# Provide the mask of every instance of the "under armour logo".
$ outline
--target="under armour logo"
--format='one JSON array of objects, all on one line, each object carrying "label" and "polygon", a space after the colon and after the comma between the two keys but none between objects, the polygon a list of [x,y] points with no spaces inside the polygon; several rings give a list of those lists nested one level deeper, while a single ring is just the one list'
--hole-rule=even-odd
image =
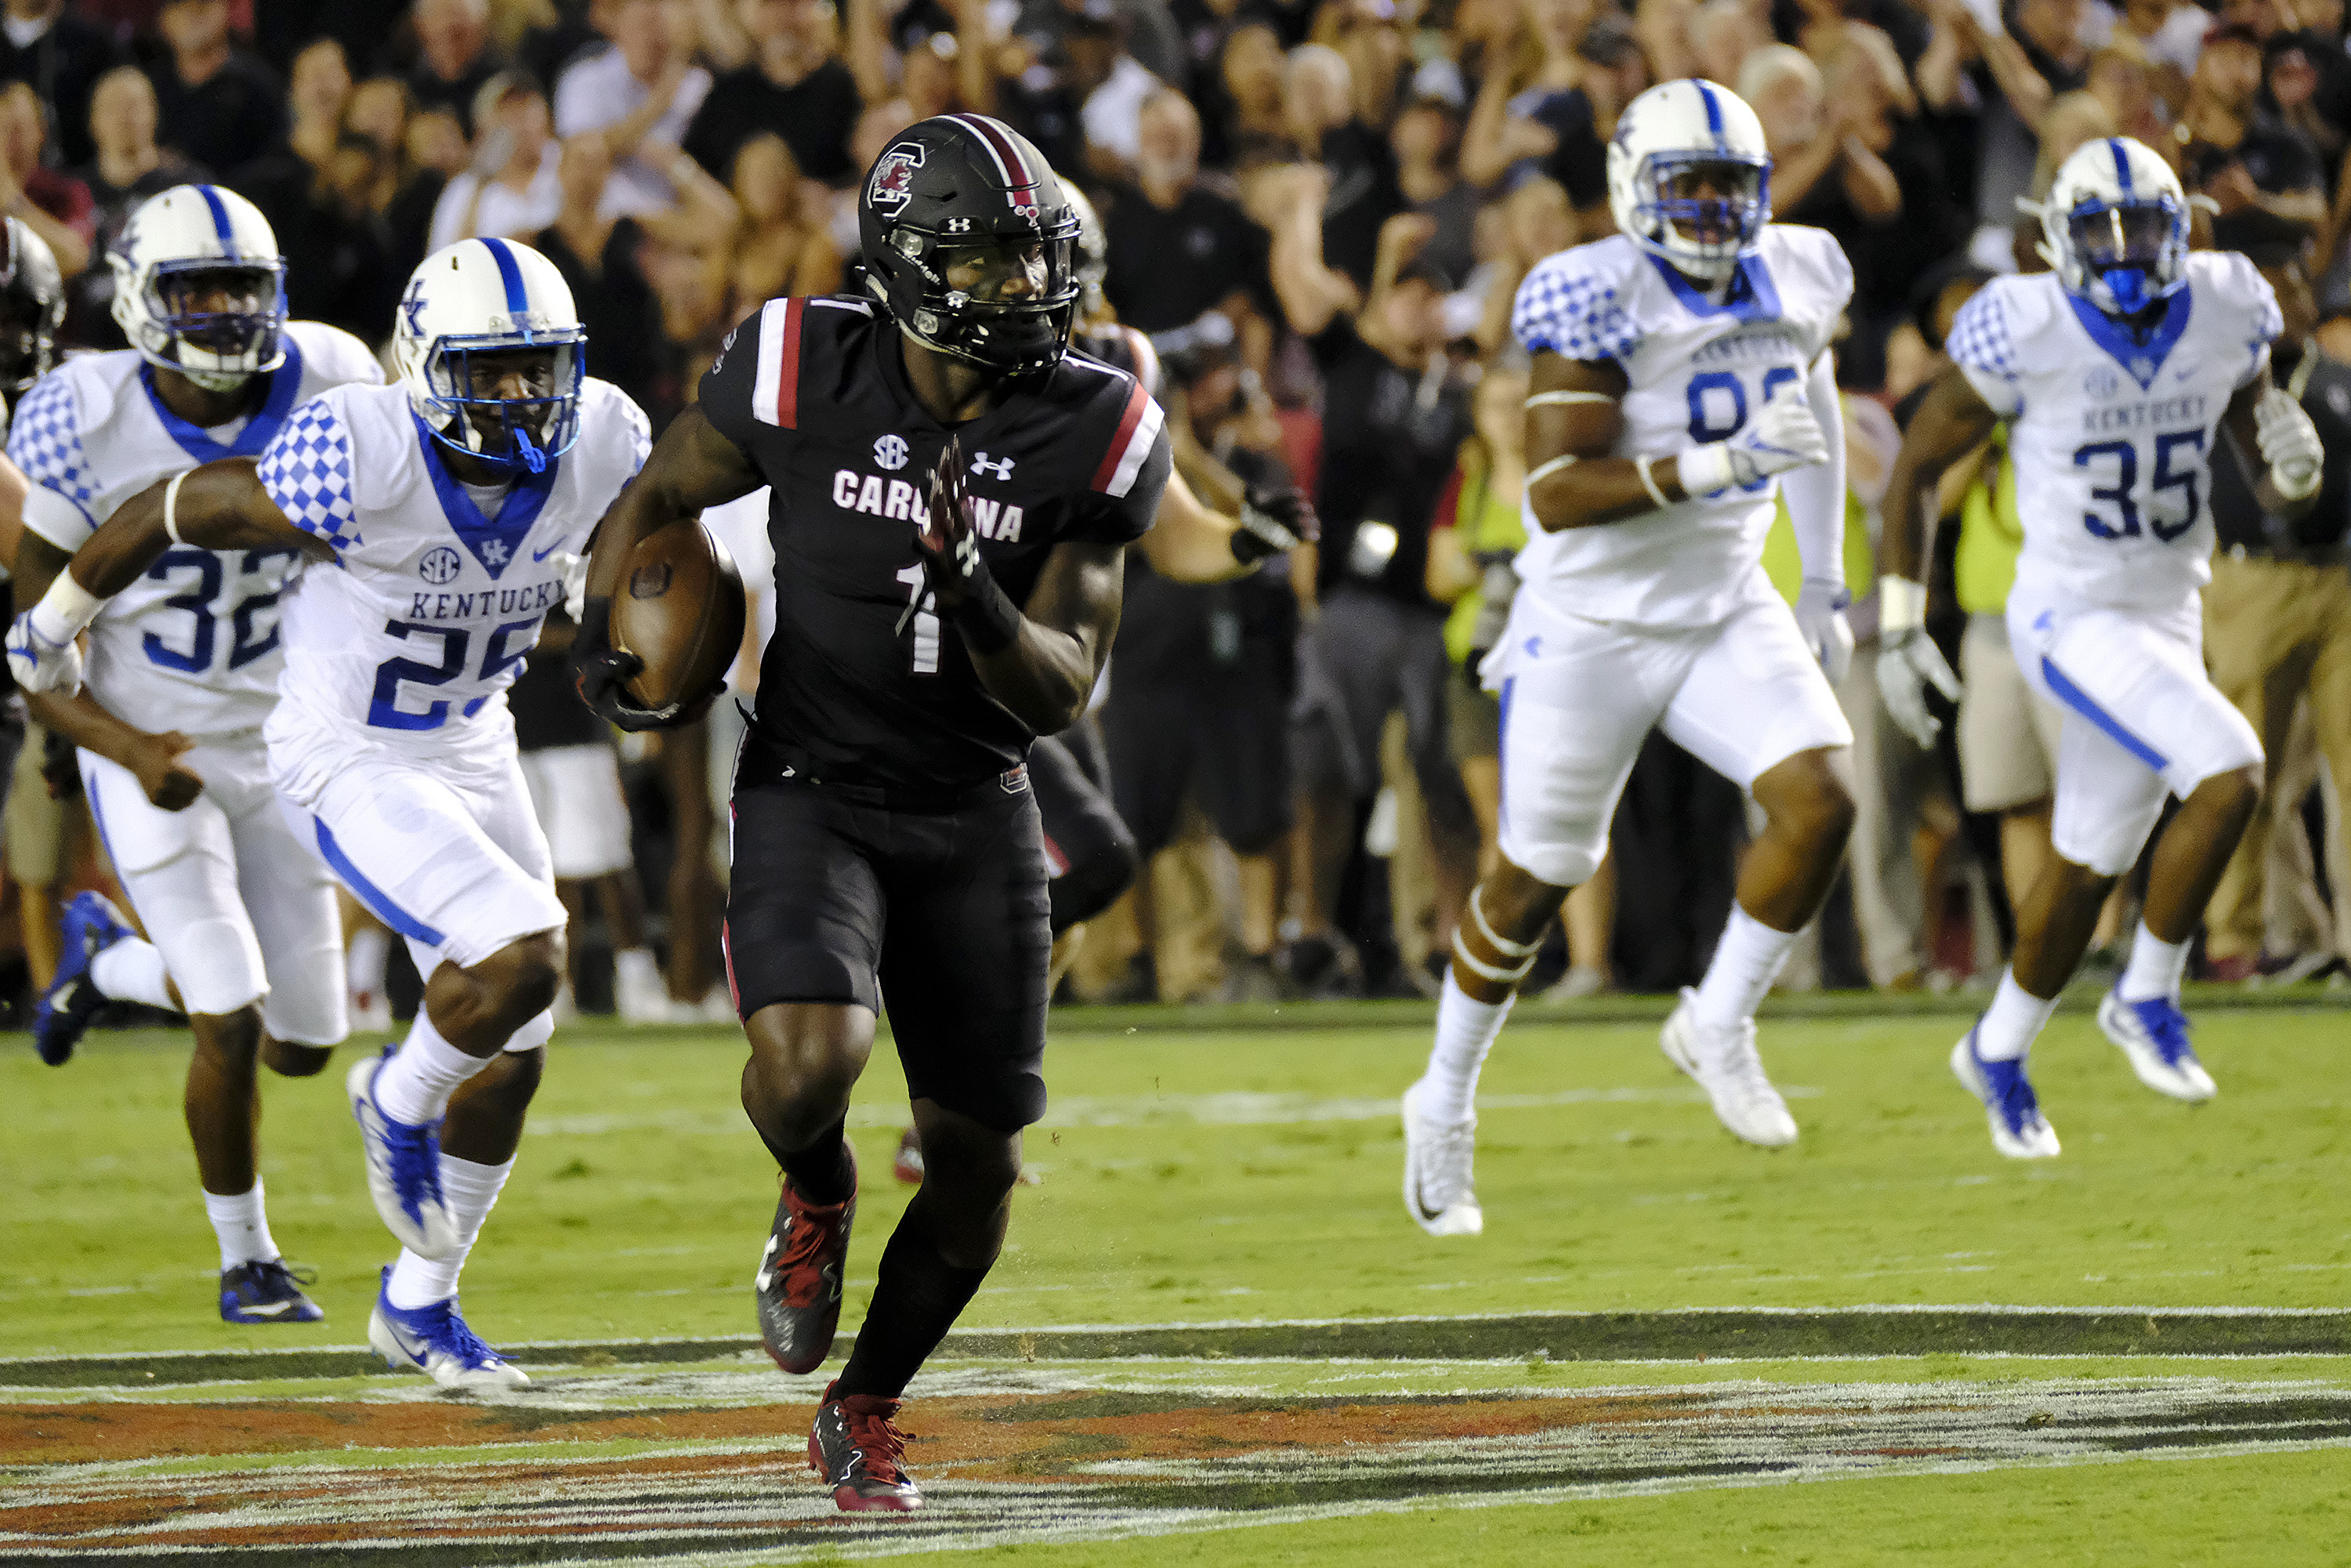
[{"label": "under armour logo", "polygon": [[1014,460],[1008,457],[990,464],[986,452],[977,453],[970,465],[969,472],[976,476],[991,474],[999,481],[1008,480],[1014,467]]},{"label": "under armour logo", "polygon": [[423,332],[420,318],[426,302],[423,296],[424,286],[422,277],[413,280],[402,302],[402,308],[404,314],[407,331],[413,336]]}]

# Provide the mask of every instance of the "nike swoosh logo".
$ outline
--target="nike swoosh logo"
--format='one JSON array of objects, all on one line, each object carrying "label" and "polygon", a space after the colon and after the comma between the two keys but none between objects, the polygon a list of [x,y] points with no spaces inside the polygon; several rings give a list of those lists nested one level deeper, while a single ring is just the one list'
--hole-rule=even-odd
[{"label": "nike swoosh logo", "polygon": [[238,1310],[248,1315],[273,1317],[292,1310],[294,1303],[290,1301],[278,1301],[266,1303],[243,1304]]},{"label": "nike swoosh logo", "polygon": [[532,558],[534,563],[542,562],[550,555],[560,549],[563,541],[559,540],[557,544],[550,546],[547,550],[532,552]]},{"label": "nike swoosh logo", "polygon": [[1414,1186],[1413,1203],[1416,1211],[1423,1220],[1432,1221],[1439,1218],[1442,1211],[1430,1209],[1426,1205],[1419,1184],[1416,1178]]}]

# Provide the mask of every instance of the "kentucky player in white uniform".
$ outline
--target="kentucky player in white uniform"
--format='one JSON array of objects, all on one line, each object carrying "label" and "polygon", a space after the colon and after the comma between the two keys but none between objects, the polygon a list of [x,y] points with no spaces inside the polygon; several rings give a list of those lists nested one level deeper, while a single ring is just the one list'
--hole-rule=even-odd
[{"label": "kentucky player in white uniform", "polygon": [[[279,601],[298,554],[286,548],[221,552],[184,546],[163,554],[90,625],[86,691],[32,699],[36,717],[78,746],[86,795],[125,891],[153,944],[134,937],[102,895],[86,893],[66,913],[63,961],[35,1019],[42,1058],[63,1063],[96,1010],[113,997],[188,1013],[194,1040],[184,1110],[221,1257],[220,1313],[229,1322],[309,1322],[322,1315],[287,1271],[270,1232],[257,1166],[256,1061],[291,1076],[319,1072],[347,1031],[339,915],[327,870],[279,815],[269,785],[260,728],[275,704],[281,667]],[[27,603],[45,591],[74,550],[123,502],[162,478],[220,457],[260,454],[299,402],[342,383],[381,384],[376,361],[354,337],[323,324],[286,321],[282,258],[264,216],[232,191],[184,184],[157,194],[135,212],[113,256],[115,316],[133,348],[76,358],[44,377],[22,402],[8,450],[31,480],[17,570]]]},{"label": "kentucky player in white uniform", "polygon": [[386,1271],[370,1340],[392,1364],[418,1366],[447,1386],[513,1386],[527,1379],[473,1334],[456,1310],[457,1273],[508,1174],[550,1034],[565,918],[524,779],[503,694],[563,591],[563,571],[649,450],[646,419],[622,392],[582,375],[584,339],[569,293],[550,262],[521,245],[468,239],[428,256],[411,279],[395,329],[399,386],[340,388],[298,407],[259,458],[214,464],[141,495],[119,511],[11,634],[11,659],[29,687],[71,685],[73,633],[175,540],[213,548],[299,549],[306,562],[283,598],[286,675],[266,732],[271,780],[288,817],[353,894],[407,940],[428,985],[415,1026],[395,1053],[360,1062],[349,1078],[378,1209],[406,1249]]},{"label": "kentucky player in white uniform", "polygon": [[2267,466],[2256,494],[2266,510],[2294,517],[2314,505],[2322,476],[2319,438],[2298,402],[2271,383],[2267,357],[2282,319],[2272,288],[2243,256],[2188,250],[2187,201],[2168,164],[2135,141],[2108,138],[2085,144],[2061,167],[2042,212],[2048,273],[1995,279],[1961,308],[1948,343],[1953,361],[1913,418],[1886,498],[1885,644],[1877,674],[1890,712],[1930,738],[1919,685],[1932,649],[1920,630],[1929,500],[1944,470],[2006,418],[2025,537],[2006,616],[2026,677],[2064,709],[2052,831],[2056,857],[2018,905],[2016,949],[1991,1007],[1952,1053],[1953,1071],[1985,1104],[1994,1145],[2011,1157],[2053,1157],[2060,1147],[2024,1073],[2025,1055],[2082,956],[2113,882],[2135,863],[2170,793],[2184,802],[2159,841],[2128,967],[2099,1009],[2099,1023],[2147,1085],[2179,1100],[2204,1101],[2216,1091],[2192,1050],[2178,997],[2189,940],[2257,800],[2263,759],[2256,734],[2204,673],[2199,600],[2215,538],[2208,470],[2221,431]]},{"label": "kentucky player in white uniform", "polygon": [[[1768,157],[1754,112],[1728,89],[1699,79],[1654,87],[1625,110],[1609,152],[1610,195],[1620,234],[1543,260],[1520,288],[1512,326],[1534,361],[1527,413],[1527,535],[1510,625],[1482,673],[1502,704],[1500,864],[1470,898],[1443,993],[1428,1072],[1405,1094],[1406,1209],[1433,1235],[1476,1233],[1483,1227],[1471,1177],[1475,1077],[1563,895],[1597,868],[1617,800],[1643,740],[1656,727],[1752,794],[1770,823],[1745,860],[1729,923],[1700,987],[1685,992],[1661,1041],[1668,1057],[1704,1085],[1727,1128],[1759,1145],[1787,1145],[1798,1131],[1756,1057],[1754,1011],[1833,880],[1854,810],[1829,761],[1852,738],[1830,685],[1852,655],[1840,554],[1844,517],[1843,436],[1829,342],[1852,289],[1847,260],[1825,233],[1769,224]],[[1802,598],[1792,616],[1759,565],[1782,476],[1805,570]]]}]

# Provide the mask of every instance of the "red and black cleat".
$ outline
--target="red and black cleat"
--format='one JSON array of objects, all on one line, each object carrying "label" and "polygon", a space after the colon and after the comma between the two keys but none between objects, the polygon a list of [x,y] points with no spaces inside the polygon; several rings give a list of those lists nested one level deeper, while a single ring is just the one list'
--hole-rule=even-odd
[{"label": "red and black cleat", "polygon": [[819,1206],[802,1201],[787,1180],[755,1281],[755,1293],[763,1344],[783,1371],[800,1375],[817,1370],[830,1353],[840,1316],[845,1261],[856,1205],[854,1161],[852,1154],[852,1195],[839,1205]]},{"label": "red and black cleat", "polygon": [[922,1493],[902,1466],[905,1436],[893,1423],[901,1401],[872,1396],[851,1396],[836,1399],[829,1385],[811,1430],[808,1451],[810,1467],[823,1476],[842,1511],[913,1511],[922,1506]]}]

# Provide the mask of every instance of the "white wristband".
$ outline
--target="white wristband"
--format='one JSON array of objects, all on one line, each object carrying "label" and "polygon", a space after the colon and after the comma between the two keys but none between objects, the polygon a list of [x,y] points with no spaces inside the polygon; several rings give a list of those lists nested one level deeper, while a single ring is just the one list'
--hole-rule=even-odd
[{"label": "white wristband", "polygon": [[2294,486],[2285,480],[2277,467],[2273,466],[2269,469],[2269,480],[2283,498],[2292,502],[2306,498],[2321,487],[2324,476],[2324,466],[2312,466],[2302,485]]},{"label": "white wristband", "polygon": [[30,613],[31,628],[43,640],[54,645],[68,643],[95,620],[106,601],[82,589],[73,579],[69,570],[61,571]]},{"label": "white wristband", "polygon": [[1922,584],[1898,576],[1882,575],[1877,580],[1880,627],[1883,633],[1914,632],[1923,628],[1928,591]]},{"label": "white wristband", "polygon": [[1695,498],[1729,488],[1738,482],[1728,444],[1717,441],[1686,450],[1679,455],[1677,465],[1679,480],[1686,496]]}]

